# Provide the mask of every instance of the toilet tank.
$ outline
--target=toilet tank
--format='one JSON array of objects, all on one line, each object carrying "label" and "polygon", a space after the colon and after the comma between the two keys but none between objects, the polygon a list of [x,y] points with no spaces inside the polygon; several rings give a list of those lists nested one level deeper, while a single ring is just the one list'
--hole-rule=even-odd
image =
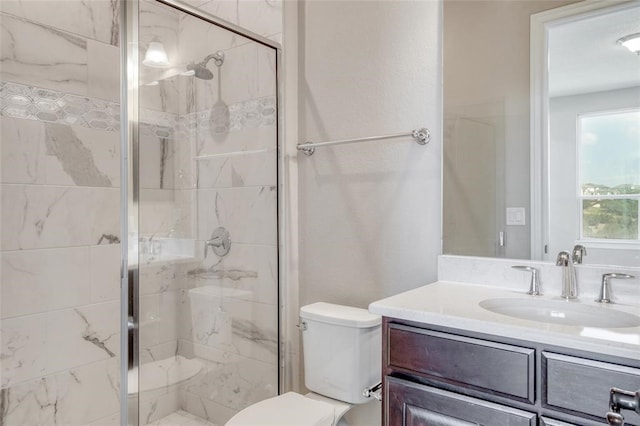
[{"label": "toilet tank", "polygon": [[376,384],[381,380],[381,317],[370,313],[364,309],[320,302],[305,306],[300,309],[301,320],[305,325],[302,332],[305,380],[306,387],[312,391],[328,397],[354,404],[369,402],[372,398],[365,398],[362,394],[364,389]]}]

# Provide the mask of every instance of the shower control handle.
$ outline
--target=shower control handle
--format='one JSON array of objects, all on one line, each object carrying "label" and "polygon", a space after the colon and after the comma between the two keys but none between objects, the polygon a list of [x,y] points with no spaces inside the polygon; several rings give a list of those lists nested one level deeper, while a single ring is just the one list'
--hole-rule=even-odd
[{"label": "shower control handle", "polygon": [[205,250],[204,257],[206,258],[208,254],[209,247],[211,247],[213,251],[217,256],[222,257],[226,256],[229,252],[231,247],[231,241],[229,232],[223,227],[219,227],[213,231],[212,235],[210,240],[205,241]]}]

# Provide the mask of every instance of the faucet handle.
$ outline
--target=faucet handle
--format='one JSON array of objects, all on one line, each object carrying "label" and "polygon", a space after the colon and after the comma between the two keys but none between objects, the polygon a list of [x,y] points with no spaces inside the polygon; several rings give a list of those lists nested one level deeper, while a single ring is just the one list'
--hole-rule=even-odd
[{"label": "faucet handle", "polygon": [[623,273],[606,273],[602,275],[602,281],[600,293],[599,297],[594,301],[601,303],[612,303],[611,296],[610,279],[627,279],[636,278],[632,275]]},{"label": "faucet handle", "polygon": [[582,264],[583,262],[583,257],[587,255],[587,251],[585,246],[578,244],[579,245],[575,245],[572,251],[572,260],[574,264]]},{"label": "faucet handle", "polygon": [[540,288],[540,284],[538,276],[538,271],[535,267],[520,265],[515,265],[511,268],[515,269],[531,272],[530,290],[526,294],[533,295],[543,295]]},{"label": "faucet handle", "polygon": [[569,266],[570,260],[571,262],[571,257],[568,251],[560,251],[557,256],[556,262],[556,266],[560,266],[564,267]]}]

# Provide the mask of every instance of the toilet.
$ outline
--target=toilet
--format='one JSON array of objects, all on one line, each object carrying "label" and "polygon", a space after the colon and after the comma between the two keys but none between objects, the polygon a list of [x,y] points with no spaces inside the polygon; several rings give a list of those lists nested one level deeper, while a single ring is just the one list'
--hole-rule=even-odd
[{"label": "toilet", "polygon": [[363,391],[380,382],[381,354],[381,317],[364,309],[319,302],[302,307],[300,311],[305,379],[305,385],[311,392],[305,395],[290,392],[258,402],[240,411],[227,422],[227,426],[337,426],[344,415],[353,405],[370,402],[372,398],[363,396]]}]

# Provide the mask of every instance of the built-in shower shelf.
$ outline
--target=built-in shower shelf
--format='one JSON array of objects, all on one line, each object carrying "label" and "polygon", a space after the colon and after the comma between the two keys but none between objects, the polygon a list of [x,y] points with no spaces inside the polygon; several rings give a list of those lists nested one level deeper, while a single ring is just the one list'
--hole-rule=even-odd
[{"label": "built-in shower shelf", "polygon": [[193,377],[201,371],[202,363],[196,359],[189,359],[178,355],[166,359],[154,361],[142,364],[139,368],[135,368],[129,371],[128,379],[130,384],[134,386],[139,392],[151,391],[182,383]]},{"label": "built-in shower shelf", "polygon": [[200,261],[196,255],[196,240],[191,239],[173,238],[151,238],[145,239],[139,243],[140,259],[140,263],[145,265],[164,263],[184,263]]}]

